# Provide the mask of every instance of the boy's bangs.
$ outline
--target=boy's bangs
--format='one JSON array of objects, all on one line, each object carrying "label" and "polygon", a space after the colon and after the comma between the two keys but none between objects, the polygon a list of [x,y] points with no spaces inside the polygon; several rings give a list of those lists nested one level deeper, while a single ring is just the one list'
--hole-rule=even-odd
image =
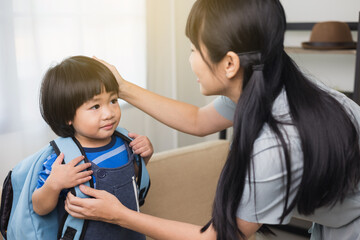
[{"label": "boy's bangs", "polygon": [[94,71],[87,76],[84,76],[86,81],[84,91],[84,95],[86,99],[87,100],[88,100],[92,98],[96,95],[98,95],[105,91],[106,92],[113,92],[117,93],[119,89],[118,85],[115,78],[111,72],[106,72],[102,70],[101,71],[97,71],[97,69],[93,69]]},{"label": "boy's bangs", "polygon": [[102,85],[105,89],[106,92],[116,92],[116,94],[119,90],[119,86],[114,75],[111,72],[106,66],[100,66],[104,68],[106,68],[99,72],[99,80],[101,81]]},{"label": "boy's bangs", "polygon": [[[118,84],[114,76],[111,72],[106,66],[99,62],[93,59],[81,57],[81,60],[75,65],[77,69],[72,72],[76,74],[77,80],[73,82],[74,86],[73,90],[76,90],[76,95],[74,92],[73,96],[77,96],[77,101],[80,105],[85,102],[91,99],[95,96],[101,94],[104,90],[104,88],[106,92],[113,92],[117,93],[119,88]],[[80,57],[72,57],[76,59],[74,60],[79,60]]]}]

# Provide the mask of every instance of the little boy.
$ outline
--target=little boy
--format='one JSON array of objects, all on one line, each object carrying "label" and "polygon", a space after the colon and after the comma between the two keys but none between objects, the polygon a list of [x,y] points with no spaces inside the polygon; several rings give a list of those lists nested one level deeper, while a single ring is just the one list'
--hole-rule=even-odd
[{"label": "little boy", "polygon": [[[135,134],[129,135],[134,138],[131,151],[127,142],[115,131],[120,121],[121,111],[118,102],[118,84],[112,73],[102,64],[95,60],[84,56],[74,56],[66,59],[59,64],[49,69],[44,77],[41,88],[40,105],[42,116],[56,134],[62,137],[72,137],[82,148],[85,155],[74,159],[67,164],[62,164],[64,153],[57,156],[54,151],[43,164],[43,169],[39,174],[38,185],[32,196],[33,206],[34,211],[40,215],[45,215],[54,210],[57,206],[61,206],[60,212],[65,213],[63,206],[66,189],[79,185],[92,179],[95,188],[105,190],[115,195],[122,203],[135,210],[139,210],[134,163],[132,151],[142,156],[147,163],[153,153],[152,145],[147,137]],[[145,239],[144,235],[112,224],[96,221],[88,221],[84,239],[123,239],[132,240]],[[78,164],[85,156],[91,163]]]}]

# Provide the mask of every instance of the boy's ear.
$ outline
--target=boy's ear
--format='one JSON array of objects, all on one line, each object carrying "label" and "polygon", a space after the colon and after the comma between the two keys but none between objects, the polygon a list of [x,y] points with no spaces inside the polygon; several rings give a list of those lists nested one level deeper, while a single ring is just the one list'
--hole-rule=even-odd
[{"label": "boy's ear", "polygon": [[240,68],[240,61],[238,56],[235,52],[231,51],[228,51],[223,60],[225,69],[226,77],[230,79],[236,76]]},{"label": "boy's ear", "polygon": [[72,121],[68,121],[68,125],[71,126],[72,125]]}]

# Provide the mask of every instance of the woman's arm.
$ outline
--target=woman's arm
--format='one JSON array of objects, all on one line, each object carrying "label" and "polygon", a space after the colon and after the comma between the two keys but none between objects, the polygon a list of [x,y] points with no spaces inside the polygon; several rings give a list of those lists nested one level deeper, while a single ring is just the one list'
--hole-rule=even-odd
[{"label": "woman's arm", "polygon": [[194,105],[189,104],[165,97],[142,88],[123,79],[114,66],[109,64],[102,60],[96,59],[108,67],[112,72],[116,78],[119,84],[119,97],[148,114],[154,118],[170,127],[180,131],[186,133],[198,136],[205,136],[209,134],[215,133],[231,126],[232,126],[232,122],[219,114],[214,107],[212,103],[200,108]]},{"label": "woman's arm", "polygon": [[[201,227],[194,225],[160,218],[130,210],[121,204],[116,197],[105,191],[97,190],[81,185],[80,190],[87,195],[95,197],[93,198],[81,199],[76,197],[69,193],[65,202],[65,210],[74,217],[103,221],[119,225],[124,227],[144,234],[155,239],[162,240],[205,239],[214,240],[216,239],[216,233],[213,227],[211,225],[208,230],[203,233],[200,232]],[[262,225],[255,223],[251,223],[238,219],[238,225],[242,232],[249,238]]]}]

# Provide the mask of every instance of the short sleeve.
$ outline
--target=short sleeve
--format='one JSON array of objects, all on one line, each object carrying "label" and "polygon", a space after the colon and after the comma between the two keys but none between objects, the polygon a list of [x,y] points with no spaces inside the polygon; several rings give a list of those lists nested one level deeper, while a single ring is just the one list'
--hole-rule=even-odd
[{"label": "short sleeve", "polygon": [[233,121],[235,111],[236,107],[236,104],[227,97],[225,96],[218,96],[214,101],[213,103],[215,108],[217,112],[225,118],[231,121]]},{"label": "short sleeve", "polygon": [[45,182],[49,176],[52,168],[52,166],[57,157],[57,156],[54,151],[50,156],[49,155],[45,161],[44,161],[43,165],[43,169],[39,172],[38,177],[38,183],[36,189],[37,189],[43,186]]},{"label": "short sleeve", "polygon": [[[286,168],[283,160],[283,152],[281,147],[275,137],[269,135],[267,136],[263,136],[254,143],[254,152],[252,158],[252,174],[246,178],[245,186],[242,199],[237,210],[237,217],[248,222],[256,222],[264,224],[280,224],[280,218],[284,210],[286,195]],[[288,205],[292,202],[295,197],[298,187],[301,181],[302,171],[302,161],[297,162],[292,162],[292,179]],[[282,224],[286,224],[289,223],[293,213],[289,213],[284,219]],[[299,157],[294,154],[302,153],[293,148],[291,155],[293,155],[291,159],[299,159]]]}]

